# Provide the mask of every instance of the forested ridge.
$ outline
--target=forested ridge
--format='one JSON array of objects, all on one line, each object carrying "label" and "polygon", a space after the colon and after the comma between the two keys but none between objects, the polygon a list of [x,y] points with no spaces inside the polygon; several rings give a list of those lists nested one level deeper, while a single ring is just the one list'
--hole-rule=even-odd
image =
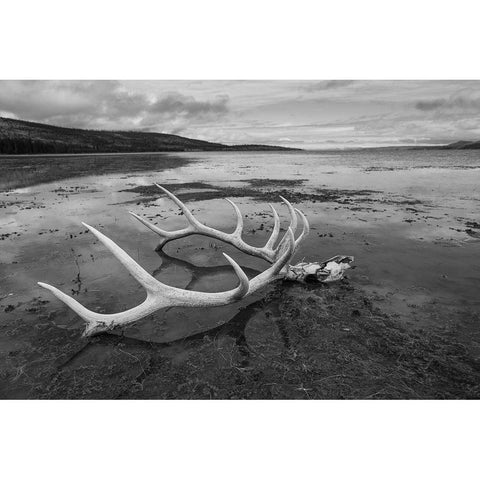
[{"label": "forested ridge", "polygon": [[232,146],[193,139],[171,134],[135,131],[108,131],[67,128],[0,117],[0,154],[14,155],[21,154],[56,154],[154,152],[197,151],[248,150],[283,150],[283,147],[263,145],[238,145]]}]

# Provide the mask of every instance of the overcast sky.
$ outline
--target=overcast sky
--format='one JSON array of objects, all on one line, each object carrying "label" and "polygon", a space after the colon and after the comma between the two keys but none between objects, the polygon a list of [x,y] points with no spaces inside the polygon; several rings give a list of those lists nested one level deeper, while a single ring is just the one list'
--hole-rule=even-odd
[{"label": "overcast sky", "polygon": [[345,148],[370,146],[447,143],[458,140],[480,140],[480,81],[367,81],[327,80],[323,81],[0,81],[0,116],[10,117],[64,126],[97,129],[137,130],[172,133],[193,138],[231,144],[255,143],[314,148]]}]

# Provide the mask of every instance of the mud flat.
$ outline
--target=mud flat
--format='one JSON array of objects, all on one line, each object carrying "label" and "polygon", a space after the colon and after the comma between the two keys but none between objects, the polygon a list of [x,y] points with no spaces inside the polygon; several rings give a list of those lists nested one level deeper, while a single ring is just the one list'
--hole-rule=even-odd
[{"label": "mud flat", "polygon": [[[31,176],[22,184],[5,184],[0,197],[0,346],[0,397],[5,398],[480,398],[480,308],[478,294],[480,285],[478,196],[480,166],[479,153],[462,153],[451,161],[418,151],[420,162],[401,156],[395,159],[326,155],[304,155],[283,153],[171,155],[170,165],[153,158],[146,170],[84,171],[74,178]],[[169,230],[185,226],[183,216],[153,185],[156,181],[186,201],[200,220],[229,232],[234,226],[233,212],[223,197],[234,197],[245,217],[245,239],[256,246],[265,242],[273,225],[267,202],[275,203],[286,226],[288,216],[277,196],[284,195],[305,212],[313,229],[295,260],[323,260],[338,253],[356,256],[355,268],[342,283],[325,286],[300,285],[282,282],[234,305],[201,310],[175,308],[155,314],[124,330],[86,340],[82,338],[83,322],[35,283],[41,281],[52,283],[95,311],[112,312],[132,307],[142,301],[144,292],[80,224],[81,220],[96,226],[118,243],[159,280],[178,287],[214,292],[235,286],[236,279],[220,253],[224,251],[240,262],[250,277],[264,269],[267,264],[211,239],[194,236],[168,244],[164,251],[154,251],[159,239],[127,214],[130,209]]]},{"label": "mud flat", "polygon": [[145,171],[154,169],[158,171],[165,169],[179,167],[188,163],[188,158],[174,158],[166,154],[123,154],[85,155],[26,156],[0,156],[0,165],[2,172],[0,179],[0,191],[22,188],[39,184],[65,180],[84,176]]}]

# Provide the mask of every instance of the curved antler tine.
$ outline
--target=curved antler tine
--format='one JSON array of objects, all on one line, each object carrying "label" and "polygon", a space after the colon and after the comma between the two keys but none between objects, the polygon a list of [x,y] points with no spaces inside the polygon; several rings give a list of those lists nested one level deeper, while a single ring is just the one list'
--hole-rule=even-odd
[{"label": "curved antler tine", "polygon": [[200,223],[193,215],[183,202],[179,200],[176,196],[163,187],[157,184],[154,184],[165,193],[182,211],[189,222],[189,223],[193,225],[197,225]]},{"label": "curved antler tine", "polygon": [[295,208],[295,212],[299,215],[302,221],[303,227],[301,235],[295,240],[295,248],[299,245],[302,240],[309,234],[310,230],[309,222],[308,221],[306,217],[301,210]]},{"label": "curved antler tine", "polygon": [[289,201],[284,198],[285,197],[280,196],[281,200],[285,203],[288,208],[290,215],[291,218],[290,227],[292,229],[293,233],[295,233],[297,226],[297,218],[294,207],[293,207]]},{"label": "curved antler tine", "polygon": [[295,240],[293,230],[289,227],[288,227],[285,238],[286,248],[285,250],[278,259],[271,267],[274,274],[277,274],[285,265],[289,261],[293,255],[295,250]]},{"label": "curved antler tine", "polygon": [[179,238],[182,234],[186,234],[191,232],[193,228],[192,225],[186,228],[178,231],[172,232],[158,228],[157,226],[133,212],[129,211],[129,215],[130,214],[151,230],[161,236],[168,238]]},{"label": "curved antler tine", "polygon": [[147,298],[139,305],[128,310],[122,312],[110,314],[97,313],[88,309],[71,297],[58,289],[48,284],[38,281],[38,285],[50,291],[56,297],[70,308],[84,320],[87,325],[85,330],[82,336],[89,336],[99,332],[108,330],[119,324],[123,324],[131,323],[144,317],[154,312],[162,307],[162,299],[155,298],[155,296],[148,291]]},{"label": "curved antler tine", "polygon": [[77,301],[68,295],[64,293],[55,287],[51,285],[41,282],[37,282],[39,286],[48,290],[57,298],[68,306],[84,320],[88,323],[93,323],[97,322],[97,317],[99,314],[88,309],[82,305]]},{"label": "curved antler tine", "polygon": [[241,235],[243,231],[243,218],[241,213],[238,207],[234,202],[229,199],[224,199],[229,203],[231,204],[235,211],[237,218],[237,224],[235,229],[232,235],[241,237]]},{"label": "curved antler tine", "polygon": [[275,250],[275,258],[277,259],[282,255],[286,248],[288,249],[289,230],[291,230],[291,229],[290,225],[283,235],[277,246]]},{"label": "curved antler tine", "polygon": [[239,299],[243,297],[248,293],[249,287],[249,282],[248,278],[242,268],[238,265],[239,264],[224,252],[223,254],[227,260],[232,266],[240,282],[239,286],[237,287],[237,291],[234,296],[234,298]]},{"label": "curved antler tine", "polygon": [[93,227],[83,222],[81,223],[92,232],[113,254],[124,266],[137,281],[144,286],[147,291],[153,291],[159,286],[159,282],[147,272],[136,262],[122,249],[117,244]]},{"label": "curved antler tine", "polygon": [[293,255],[295,250],[294,237],[293,230],[289,227],[286,233],[285,242],[285,249],[278,258],[273,265],[263,272],[250,280],[249,294],[258,290],[273,281],[282,277],[281,271]]},{"label": "curved antler tine", "polygon": [[116,313],[110,314],[97,313],[88,309],[71,297],[58,289],[48,284],[38,281],[38,285],[48,290],[61,301],[64,303],[83,319],[87,323],[83,336],[89,336],[112,329],[117,325],[132,323],[154,312],[168,304],[164,305],[164,299],[156,297],[153,293],[147,292],[147,298],[139,305],[128,310]]},{"label": "curved antler tine", "polygon": [[278,214],[272,204],[269,204],[270,207],[272,211],[274,218],[274,226],[271,234],[270,237],[264,247],[264,248],[269,249],[273,249],[278,238],[280,230],[280,222]]}]

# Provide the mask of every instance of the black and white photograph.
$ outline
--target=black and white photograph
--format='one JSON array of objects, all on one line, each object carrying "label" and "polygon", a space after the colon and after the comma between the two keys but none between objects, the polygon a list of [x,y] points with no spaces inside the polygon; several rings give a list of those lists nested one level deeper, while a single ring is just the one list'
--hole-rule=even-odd
[{"label": "black and white photograph", "polygon": [[2,6],[0,81],[0,443],[4,478],[145,478],[161,476],[168,479],[323,478],[341,479],[474,478],[479,427],[480,371],[480,71],[477,60],[478,8],[470,1],[343,2],[246,0],[242,3],[213,0],[86,2],[74,6],[58,0],[22,1]]},{"label": "black and white photograph", "polygon": [[480,246],[480,81],[384,81],[322,80],[310,81],[0,81],[0,120],[2,240],[2,396],[6,398],[109,399],[464,399],[480,397],[479,324]]}]

